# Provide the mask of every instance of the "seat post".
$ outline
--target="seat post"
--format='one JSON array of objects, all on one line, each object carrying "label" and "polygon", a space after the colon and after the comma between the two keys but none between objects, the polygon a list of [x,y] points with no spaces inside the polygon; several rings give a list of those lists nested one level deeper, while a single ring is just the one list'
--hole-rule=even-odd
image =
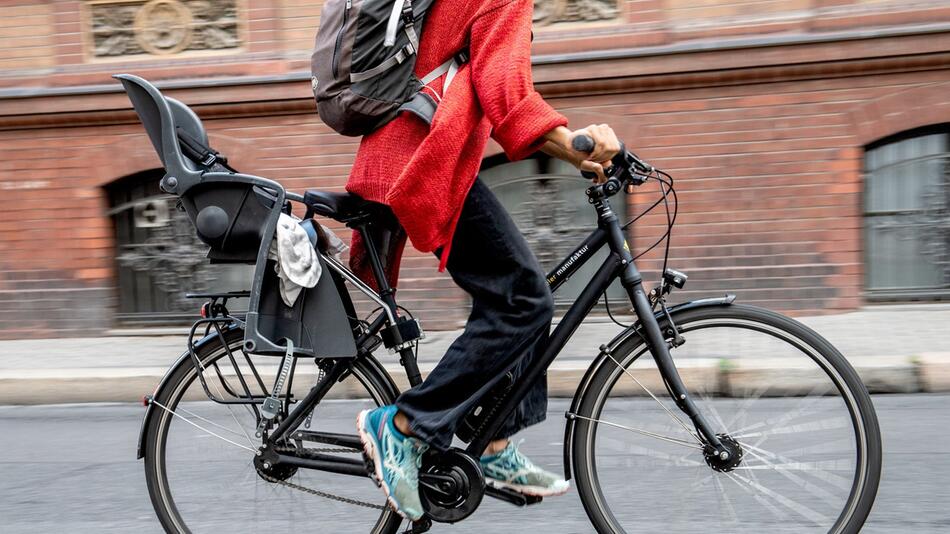
[{"label": "seat post", "polygon": [[363,222],[355,226],[363,240],[368,256],[369,254],[370,263],[379,291],[380,296],[385,303],[389,306],[394,316],[398,316],[394,295],[394,291],[390,286],[374,240],[368,229],[369,222]]},{"label": "seat post", "polygon": [[[394,296],[395,291],[390,287],[375,243],[368,229],[369,221],[365,221],[354,225],[355,230],[359,231],[370,259],[371,267],[378,286],[381,299],[390,309],[393,316],[397,318],[397,322],[403,320],[398,317],[398,310]],[[423,381],[413,349],[409,346],[404,346],[401,332],[398,325],[390,325],[391,335],[400,355],[400,363],[405,367],[410,387],[415,387]]]}]

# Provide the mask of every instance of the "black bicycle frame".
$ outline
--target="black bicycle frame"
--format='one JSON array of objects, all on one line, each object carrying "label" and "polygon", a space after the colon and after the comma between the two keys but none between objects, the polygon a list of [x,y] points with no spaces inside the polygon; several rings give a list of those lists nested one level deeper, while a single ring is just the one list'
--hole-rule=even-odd
[{"label": "black bicycle frame", "polygon": [[513,412],[535,382],[539,380],[610,285],[619,277],[639,320],[639,329],[656,361],[659,370],[677,405],[692,421],[705,441],[718,453],[723,451],[720,441],[689,396],[670,355],[669,347],[653,313],[653,308],[643,288],[642,277],[636,267],[620,223],[601,187],[588,188],[588,195],[598,214],[598,227],[557,267],[548,274],[547,281],[553,293],[607,243],[610,254],[554,329],[536,364],[520,377],[490,421],[485,424],[466,449],[471,454],[477,457],[481,455],[504,422]]},{"label": "black bicycle frame", "polygon": [[[672,360],[668,344],[653,313],[653,307],[643,287],[642,278],[635,264],[620,223],[609,202],[608,195],[601,186],[593,186],[586,191],[598,215],[598,227],[557,267],[546,276],[552,293],[560,287],[601,249],[607,244],[610,253],[552,332],[537,361],[506,394],[490,419],[485,422],[465,449],[476,458],[480,456],[505,421],[521,402],[535,382],[540,379],[612,282],[619,277],[638,318],[637,332],[643,337],[678,408],[690,418],[704,442],[717,454],[726,452],[717,436],[691,399]],[[323,443],[342,443],[359,448],[358,437],[327,433],[296,430],[305,416],[323,397],[332,385],[346,376],[352,362],[344,360],[335,363],[327,372],[325,379],[310,391],[269,436],[270,443],[280,442],[295,432],[294,438]],[[303,467],[346,474],[366,475],[355,462],[342,458],[337,466],[331,457],[314,460],[294,459],[282,456],[280,461]],[[367,246],[371,259],[376,258],[371,264],[391,313],[395,316],[398,310],[373,247]],[[399,352],[402,364],[406,368],[411,387],[421,383],[413,349],[404,347]],[[388,321],[376,319],[357,341],[358,346],[381,330]]]}]

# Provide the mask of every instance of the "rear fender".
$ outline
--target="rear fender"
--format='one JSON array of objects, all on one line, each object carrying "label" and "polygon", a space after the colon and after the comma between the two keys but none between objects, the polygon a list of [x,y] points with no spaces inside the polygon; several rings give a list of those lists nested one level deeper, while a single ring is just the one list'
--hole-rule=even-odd
[{"label": "rear fender", "polygon": [[[633,336],[637,336],[636,324],[626,328],[605,346],[589,367],[579,384],[573,398],[569,413],[576,413],[593,378],[605,362],[609,360],[607,354],[612,353],[623,343]],[[731,305],[736,299],[736,295],[726,295],[722,297],[701,299],[679,304],[669,308],[670,315],[675,319],[676,315],[699,308],[727,306]],[[569,480],[572,476],[571,465],[573,450],[573,438],[576,419],[568,418],[565,427],[563,447],[563,459],[565,479]],[[666,317],[660,309],[654,316],[661,325],[665,322]]]}]

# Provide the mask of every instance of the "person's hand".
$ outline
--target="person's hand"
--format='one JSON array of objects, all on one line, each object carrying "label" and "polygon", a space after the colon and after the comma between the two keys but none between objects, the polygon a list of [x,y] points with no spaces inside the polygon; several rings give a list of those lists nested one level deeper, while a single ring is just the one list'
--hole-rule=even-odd
[{"label": "person's hand", "polygon": [[[607,180],[604,169],[610,167],[612,158],[621,150],[621,143],[612,129],[607,124],[600,124],[573,131],[563,127],[559,127],[552,131],[545,137],[557,146],[557,156],[570,162],[582,171],[593,173],[598,175],[594,182],[598,184],[603,183]],[[579,135],[587,135],[593,139],[595,148],[589,153],[579,152],[573,149],[572,140]]]}]

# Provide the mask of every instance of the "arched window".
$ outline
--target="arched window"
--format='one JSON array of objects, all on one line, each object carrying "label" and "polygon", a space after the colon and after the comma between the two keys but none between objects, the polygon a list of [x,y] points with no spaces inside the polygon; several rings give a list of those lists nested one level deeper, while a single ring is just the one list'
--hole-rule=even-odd
[{"label": "arched window", "polygon": [[[241,265],[210,265],[206,255],[209,248],[198,240],[193,226],[185,214],[176,207],[176,198],[160,191],[158,184],[163,175],[162,169],[154,169],[121,178],[105,186],[111,208],[109,212],[115,227],[117,290],[117,322],[124,324],[182,324],[193,321],[201,302],[184,298],[185,293],[194,292],[244,290],[249,289],[253,266]],[[238,300],[228,307],[235,312],[246,305],[246,300]]]},{"label": "arched window", "polygon": [[866,282],[869,298],[874,299],[929,299],[950,297],[950,124],[908,132],[868,146],[865,162],[866,179],[864,204],[866,267]]},{"label": "arched window", "polygon": [[[502,155],[489,158],[484,161],[479,176],[501,201],[525,237],[546,273],[567,257],[597,226],[597,218],[584,192],[588,184],[573,165],[539,154],[533,158],[511,163]],[[608,255],[605,247],[593,257],[555,294],[555,301],[560,306],[570,305]],[[625,196],[619,196],[610,204],[621,220],[625,220]],[[608,291],[609,297],[619,303],[626,298],[618,281]]]}]

